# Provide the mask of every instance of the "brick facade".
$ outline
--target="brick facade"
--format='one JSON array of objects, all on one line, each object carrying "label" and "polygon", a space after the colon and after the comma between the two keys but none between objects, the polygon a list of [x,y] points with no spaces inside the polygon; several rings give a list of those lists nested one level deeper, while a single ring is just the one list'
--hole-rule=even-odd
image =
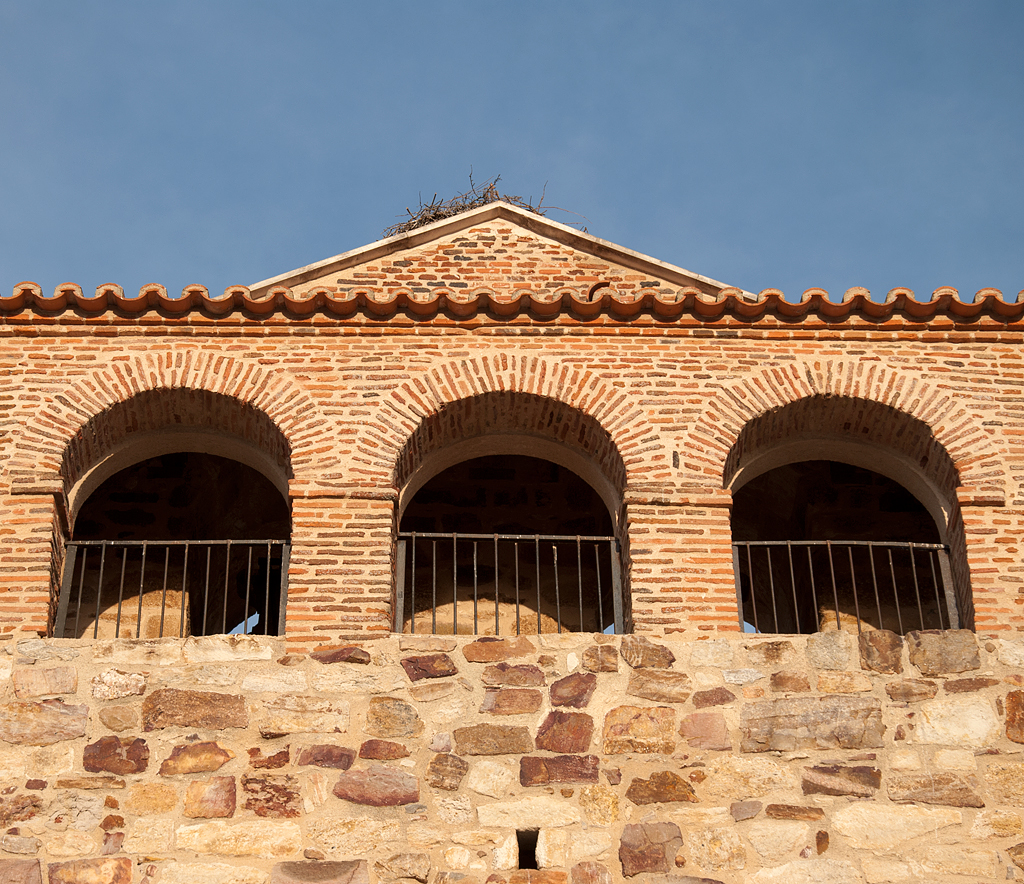
[{"label": "brick facade", "polygon": [[53,299],[24,283],[0,303],[0,532],[0,635],[45,633],[52,620],[61,543],[87,490],[146,452],[169,451],[178,443],[217,453],[231,450],[288,492],[293,520],[287,636],[294,648],[386,636],[391,629],[395,532],[404,490],[468,438],[522,438],[561,453],[605,497],[622,543],[630,616],[635,632],[692,637],[739,629],[730,541],[731,484],[740,470],[800,439],[869,452],[931,493],[974,628],[984,635],[1024,630],[1022,571],[1019,563],[1024,375],[1022,310],[990,292],[969,305],[945,291],[926,304],[899,290],[880,305],[853,291],[839,304],[812,292],[799,304],[740,292],[505,206],[491,206],[253,287],[235,287],[216,299],[197,286],[175,301],[155,285],[130,298],[109,285],[87,299],[75,286],[61,286]]}]

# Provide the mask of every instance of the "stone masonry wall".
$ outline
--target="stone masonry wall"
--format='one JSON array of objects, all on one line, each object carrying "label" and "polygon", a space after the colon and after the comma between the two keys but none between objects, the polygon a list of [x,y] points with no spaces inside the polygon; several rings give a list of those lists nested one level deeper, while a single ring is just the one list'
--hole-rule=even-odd
[{"label": "stone masonry wall", "polygon": [[[0,656],[0,884],[541,884],[770,884],[881,884],[921,881],[967,884],[1024,879],[1024,640],[978,639],[970,631],[911,633],[905,640],[881,630],[857,637],[837,632],[806,636],[735,635],[695,641],[581,634],[501,639],[395,636],[365,644],[327,646],[308,655],[289,652],[283,640],[232,636],[154,641],[21,640],[8,642]],[[517,832],[535,831],[537,870],[521,869]]]}]

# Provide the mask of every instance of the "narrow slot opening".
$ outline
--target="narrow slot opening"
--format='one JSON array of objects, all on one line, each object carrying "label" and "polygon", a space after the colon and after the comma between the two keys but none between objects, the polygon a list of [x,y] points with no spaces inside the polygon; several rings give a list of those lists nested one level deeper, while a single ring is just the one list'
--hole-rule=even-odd
[{"label": "narrow slot opening", "polygon": [[518,864],[518,869],[538,869],[536,853],[538,834],[538,830],[518,830],[516,833],[519,857]]}]

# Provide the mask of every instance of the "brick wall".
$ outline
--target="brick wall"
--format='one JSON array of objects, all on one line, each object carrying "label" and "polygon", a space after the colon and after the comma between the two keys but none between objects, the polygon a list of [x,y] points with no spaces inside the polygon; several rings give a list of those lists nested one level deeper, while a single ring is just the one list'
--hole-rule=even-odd
[{"label": "brick wall", "polygon": [[[464,435],[515,433],[558,449],[590,470],[615,514],[627,568],[632,622],[638,632],[693,635],[738,629],[729,532],[730,483],[739,465],[802,434],[874,447],[892,461],[912,464],[947,510],[947,532],[960,587],[973,591],[975,626],[984,635],[1024,630],[1022,580],[1018,549],[1021,537],[1022,327],[1017,320],[982,311],[967,321],[945,300],[923,311],[887,304],[883,315],[852,306],[803,310],[797,317],[724,291],[700,296],[718,312],[709,314],[652,263],[644,271],[579,251],[500,219],[354,266],[296,284],[290,293],[194,300],[171,307],[148,289],[137,299],[64,295],[45,304],[26,287],[0,304],[0,531],[0,634],[46,630],[56,525],[75,510],[86,475],[137,456],[146,444],[174,444],[170,431],[201,436],[203,445],[232,447],[276,479],[293,507],[288,635],[296,647],[385,635],[390,630],[395,527],[401,492],[409,476]],[[394,287],[456,289],[455,281],[497,292],[460,309],[457,301],[418,310]],[[327,285],[346,297],[354,279],[368,293],[344,315],[302,294]],[[504,290],[527,288],[563,293],[553,300],[493,300]],[[667,319],[655,303],[680,305]]]}]

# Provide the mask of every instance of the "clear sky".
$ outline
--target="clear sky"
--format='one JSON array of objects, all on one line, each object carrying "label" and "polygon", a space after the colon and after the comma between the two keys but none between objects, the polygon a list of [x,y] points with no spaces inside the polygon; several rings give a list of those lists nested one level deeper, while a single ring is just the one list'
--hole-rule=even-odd
[{"label": "clear sky", "polygon": [[[529,198],[578,213],[592,234],[747,290],[780,287],[790,298],[815,285],[837,297],[850,286],[866,286],[876,297],[899,285],[925,296],[940,285],[955,285],[965,296],[992,285],[1012,299],[1024,284],[1024,1],[806,2],[727,0],[700,2],[403,2],[144,2],[0,0],[0,292],[27,278],[42,285],[120,283],[128,292],[155,281],[176,293],[186,284],[248,284],[371,242],[419,201],[464,191],[471,167],[478,182],[500,173],[503,191]],[[582,221],[575,215],[552,211],[555,221]]]}]

